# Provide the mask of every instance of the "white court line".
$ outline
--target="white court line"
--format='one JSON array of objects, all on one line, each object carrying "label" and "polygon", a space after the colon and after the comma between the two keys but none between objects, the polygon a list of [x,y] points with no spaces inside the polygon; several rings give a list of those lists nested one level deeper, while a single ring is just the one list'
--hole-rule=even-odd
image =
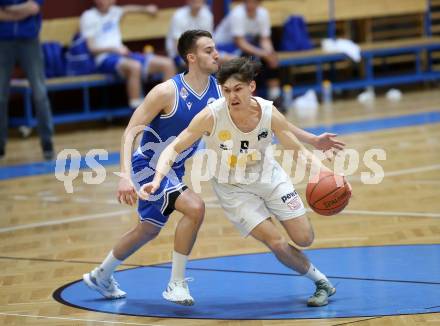
[{"label": "white court line", "polygon": [[[384,181],[389,177],[391,177],[405,175],[414,173],[431,171],[440,169],[440,164],[436,164],[434,165],[424,166],[413,168],[404,169],[393,171],[387,172],[386,170],[384,173]],[[359,175],[350,175],[346,177],[348,178],[347,179],[352,182],[360,182],[361,180],[361,176]],[[307,184],[301,184],[295,186],[295,189],[302,189],[306,188]],[[438,183],[438,181],[433,181],[434,184]],[[427,182],[420,182],[423,183],[428,183],[429,181]]]},{"label": "white court line", "polygon": [[154,326],[162,326],[158,324],[152,324],[138,323],[128,322],[110,321],[104,320],[86,319],[76,318],[58,317],[50,316],[30,315],[26,314],[6,313],[0,312],[0,315],[9,316],[26,317],[30,318],[47,319],[65,320],[72,321],[92,322],[101,323],[112,324],[133,325]]},{"label": "white court line", "polygon": [[397,176],[401,175],[428,171],[440,169],[440,164],[434,164],[436,165],[424,166],[414,168],[404,169],[390,172],[386,172],[385,170],[385,178],[388,177]]},{"label": "white court line", "polygon": [[440,185],[440,180],[399,180],[398,182],[401,184],[417,184],[434,185]]},{"label": "white court line", "polygon": [[89,203],[98,204],[105,204],[120,205],[120,203],[115,199],[97,200],[88,198],[80,197],[75,197],[77,198],[73,198],[72,201],[79,204],[91,204]]},{"label": "white court line", "polygon": [[[357,210],[350,210],[346,209],[341,212],[337,214],[363,215],[388,216],[393,216],[398,215],[396,216],[419,217],[427,217],[440,218],[440,213],[436,213],[414,212],[409,212],[387,211],[379,211]],[[212,202],[206,204],[206,207],[211,208],[221,208],[220,204]],[[312,210],[307,207],[305,211],[312,212]]]},{"label": "white court line", "polygon": [[86,215],[75,217],[64,219],[49,221],[34,223],[27,224],[15,226],[0,228],[0,233],[4,233],[7,232],[27,229],[32,228],[40,227],[57,225],[61,224],[68,223],[83,221],[95,219],[109,218],[110,217],[119,216],[123,214],[129,213],[133,212],[130,210],[122,210],[116,211],[96,214]]},{"label": "white court line", "polygon": [[[52,221],[28,224],[4,228],[0,228],[0,233],[26,229],[30,228],[55,225],[94,219],[106,218],[132,212],[128,210],[122,210],[120,211],[75,217],[62,220],[56,220]],[[415,217],[430,217],[439,218],[440,214],[434,213],[412,212],[398,212],[376,211],[354,210],[345,210],[340,213],[345,214],[372,215],[385,216],[392,216],[397,215]],[[389,172],[385,172],[385,177],[402,175],[440,169],[440,164],[434,164],[436,165],[425,166],[400,170]],[[205,200],[209,202],[205,205],[208,207],[214,208],[218,208],[221,206],[214,202],[215,197],[210,197]],[[307,185],[302,185],[295,188],[299,189],[304,187]]]},{"label": "white court line", "polygon": [[414,212],[407,212],[385,211],[378,211],[358,210],[344,210],[338,214],[362,215],[367,215],[388,216],[393,216],[398,215],[396,216],[418,217],[427,217],[440,218],[440,213],[436,213]]},{"label": "white court line", "polygon": [[45,302],[40,301],[37,301],[33,302],[27,302],[13,303],[9,303],[3,306],[10,306],[23,305],[27,305],[44,304],[50,304],[57,303],[59,302],[51,301],[43,301]]},{"label": "white court line", "polygon": [[[59,220],[28,224],[10,227],[2,228],[0,229],[0,233],[4,233],[14,231],[21,230],[38,227],[58,225],[60,224],[76,222],[87,220],[100,219],[113,217],[132,212],[129,210],[122,210],[113,212],[88,215]],[[354,210],[344,210],[339,214],[362,215],[389,216],[396,216],[419,217],[427,217],[440,218],[440,213],[409,212],[383,211]],[[206,207],[211,208],[222,208],[218,203],[211,202],[206,204]],[[310,212],[310,209],[305,209]]]},{"label": "white court line", "polygon": [[[89,203],[98,204],[103,204],[120,205],[120,203],[115,199],[113,199],[99,200],[82,197],[76,197],[72,199],[72,202],[80,204],[91,204]],[[25,195],[16,195],[9,197],[12,199],[18,201],[30,200],[35,199],[39,199],[44,202],[59,202],[63,200],[61,197],[54,196],[48,197],[33,197]]]}]

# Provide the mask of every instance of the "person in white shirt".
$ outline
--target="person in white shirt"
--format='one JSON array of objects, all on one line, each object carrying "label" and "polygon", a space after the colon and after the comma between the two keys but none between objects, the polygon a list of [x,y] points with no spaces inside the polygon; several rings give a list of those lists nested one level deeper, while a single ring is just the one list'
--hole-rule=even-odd
[{"label": "person in white shirt", "polygon": [[172,18],[169,30],[166,39],[166,50],[169,57],[174,59],[177,64],[179,65],[183,64],[183,60],[178,56],[177,49],[177,42],[179,38],[185,31],[198,29],[207,31],[213,34],[213,15],[209,8],[205,3],[205,0],[187,0],[187,5],[177,9]]},{"label": "person in white shirt", "polygon": [[214,39],[217,45],[219,52],[233,54],[238,56],[242,55],[253,56],[261,59],[268,69],[265,69],[265,73],[266,85],[268,89],[267,99],[273,100],[279,108],[282,104],[280,82],[278,78],[278,72],[275,70],[278,66],[278,60],[271,38],[271,25],[269,13],[267,9],[260,5],[261,0],[244,0],[243,3],[237,5],[231,11],[220,23],[215,30]]},{"label": "person in white shirt", "polygon": [[164,80],[171,78],[175,73],[175,68],[173,62],[167,57],[151,54],[144,54],[132,52],[123,44],[120,27],[120,22],[124,15],[131,12],[143,12],[154,16],[157,12],[157,7],[153,5],[142,6],[136,5],[117,6],[114,0],[94,0],[95,6],[82,14],[80,20],[80,31],[82,36],[86,38],[89,49],[94,56],[98,71],[104,73],[117,74],[126,80],[126,84],[130,107],[135,108],[142,104],[143,96],[141,89],[141,81],[147,79],[150,74],[161,73]]},{"label": "person in white shirt", "polygon": [[[332,173],[321,161],[304,147],[294,135],[298,134],[303,140],[322,139],[322,149],[334,148],[340,150],[345,144],[327,137],[313,135],[290,124],[271,102],[252,95],[256,88],[255,77],[260,64],[247,58],[237,58],[223,64],[217,74],[217,79],[221,87],[224,97],[214,101],[196,115],[187,128],[161,153],[153,180],[142,187],[139,193],[147,198],[158,190],[163,179],[180,153],[184,151],[200,138],[205,137],[208,153],[211,158],[208,163],[211,172],[213,189],[227,217],[239,230],[245,236],[250,235],[267,246],[282,264],[315,282],[316,291],[307,301],[307,306],[323,306],[328,304],[329,297],[335,294],[336,290],[324,274],[319,271],[301,251],[289,243],[271,220],[271,215],[280,221],[290,239],[297,245],[303,247],[310,246],[314,239],[313,227],[307,217],[303,203],[287,175],[275,159],[271,150],[272,138],[274,134],[286,150],[293,150],[292,154],[295,160],[304,160],[307,168],[312,171],[320,171]],[[350,190],[345,192],[344,196],[351,196],[351,186]]]}]

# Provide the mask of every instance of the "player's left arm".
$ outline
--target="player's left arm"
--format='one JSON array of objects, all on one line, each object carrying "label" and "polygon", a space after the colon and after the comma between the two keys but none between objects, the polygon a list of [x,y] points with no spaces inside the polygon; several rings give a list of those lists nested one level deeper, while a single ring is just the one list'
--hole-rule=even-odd
[{"label": "player's left arm", "polygon": [[123,11],[123,15],[127,14],[128,13],[144,13],[148,14],[152,16],[156,15],[158,11],[158,7],[155,5],[125,5],[123,6],[122,7]]},{"label": "player's left arm", "polygon": [[146,184],[141,188],[139,194],[142,198],[147,199],[149,195],[154,193],[158,189],[163,178],[167,175],[176,159],[179,154],[188,148],[198,140],[205,134],[208,134],[212,130],[214,123],[213,117],[209,108],[205,108],[195,116],[187,128],[180,133],[173,142],[170,143],[161,154],[158,161],[153,181]]},{"label": "player's left arm", "polygon": [[324,171],[333,172],[329,169],[314,155],[300,142],[295,134],[291,129],[289,124],[286,120],[284,116],[277,110],[273,109],[271,125],[272,130],[284,148],[289,150],[293,150],[293,157],[296,162],[301,159],[306,165],[307,170],[313,169],[313,171]]},{"label": "player's left arm", "polygon": [[[337,134],[331,133],[326,132],[319,135],[316,135],[297,127],[286,120],[289,130],[302,142],[313,146],[317,149],[324,151],[330,150],[332,149],[336,151],[343,150],[346,144],[343,142],[336,139]],[[277,112],[280,116],[281,113],[273,106],[273,112]]]}]

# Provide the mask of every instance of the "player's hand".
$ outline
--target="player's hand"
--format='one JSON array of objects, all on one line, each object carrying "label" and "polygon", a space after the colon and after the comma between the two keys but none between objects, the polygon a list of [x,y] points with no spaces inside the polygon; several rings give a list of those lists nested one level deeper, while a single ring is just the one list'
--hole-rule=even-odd
[{"label": "player's hand", "polygon": [[352,189],[353,189],[351,185],[346,179],[344,176],[344,180],[345,180],[349,190],[350,194],[354,193],[353,192]]},{"label": "player's hand", "polygon": [[336,151],[337,152],[344,149],[346,143],[333,139],[338,136],[336,135],[338,134],[328,133],[324,133],[318,136],[317,137],[314,146],[315,148],[320,150],[325,151],[332,149]]},{"label": "player's hand", "polygon": [[348,189],[348,191],[350,192],[350,196],[351,198],[353,193],[352,190],[353,189],[351,184],[348,181],[345,175],[344,174],[340,174],[343,178],[344,183],[347,185]]},{"label": "player's hand", "polygon": [[126,204],[132,206],[136,204],[137,198],[137,194],[135,189],[133,185],[129,179],[124,177],[122,177],[119,182],[117,192],[117,198],[120,204]]},{"label": "player's hand", "polygon": [[139,193],[139,197],[145,200],[147,200],[150,196],[154,194],[160,186],[160,183],[156,182],[153,180],[154,181],[145,184],[140,188]]}]

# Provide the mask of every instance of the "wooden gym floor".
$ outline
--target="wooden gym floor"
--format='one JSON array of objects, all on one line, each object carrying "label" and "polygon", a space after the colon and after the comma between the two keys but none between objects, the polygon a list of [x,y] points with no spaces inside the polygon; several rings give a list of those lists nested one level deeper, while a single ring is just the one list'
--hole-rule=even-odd
[{"label": "wooden gym floor", "polygon": [[[429,314],[349,318],[340,319],[235,321],[168,319],[126,316],[86,311],[62,305],[52,298],[53,291],[63,285],[78,279],[101,261],[121,234],[138,222],[135,209],[119,205],[114,197],[118,179],[112,172],[117,170],[117,166],[108,166],[105,182],[99,185],[86,185],[82,180],[82,171],[74,183],[74,193],[66,193],[63,184],[50,174],[3,180],[0,184],[0,325],[258,325],[440,325],[440,314]],[[359,181],[360,172],[368,170],[362,165],[350,179],[354,189],[354,195],[345,213],[332,217],[324,217],[309,213],[315,229],[316,239],[311,248],[322,248],[401,244],[440,244],[440,123],[429,123],[413,126],[347,134],[340,137],[351,148],[363,153],[372,147],[386,149],[387,159],[381,162],[386,174],[384,181],[377,185],[365,185]],[[301,127],[356,121],[428,112],[440,112],[440,91],[434,90],[407,93],[399,103],[389,103],[380,95],[373,106],[366,107],[354,101],[338,101],[328,111],[321,108],[317,118],[301,118],[292,111],[287,116]],[[266,248],[252,239],[243,240],[234,228],[223,216],[209,184],[204,184],[202,195],[207,204],[207,215],[191,257],[202,258],[246,253],[267,252]],[[74,148],[84,154],[92,148],[103,148],[110,152],[118,151],[122,127],[103,127],[56,134],[56,151],[66,148]],[[178,217],[175,213],[158,238],[128,259],[125,265],[145,265],[169,262],[172,249],[173,233]],[[41,156],[37,137],[24,140],[13,138],[9,141],[7,157],[0,162],[0,168],[40,160]],[[305,182],[303,182],[296,186],[304,199]]]}]

